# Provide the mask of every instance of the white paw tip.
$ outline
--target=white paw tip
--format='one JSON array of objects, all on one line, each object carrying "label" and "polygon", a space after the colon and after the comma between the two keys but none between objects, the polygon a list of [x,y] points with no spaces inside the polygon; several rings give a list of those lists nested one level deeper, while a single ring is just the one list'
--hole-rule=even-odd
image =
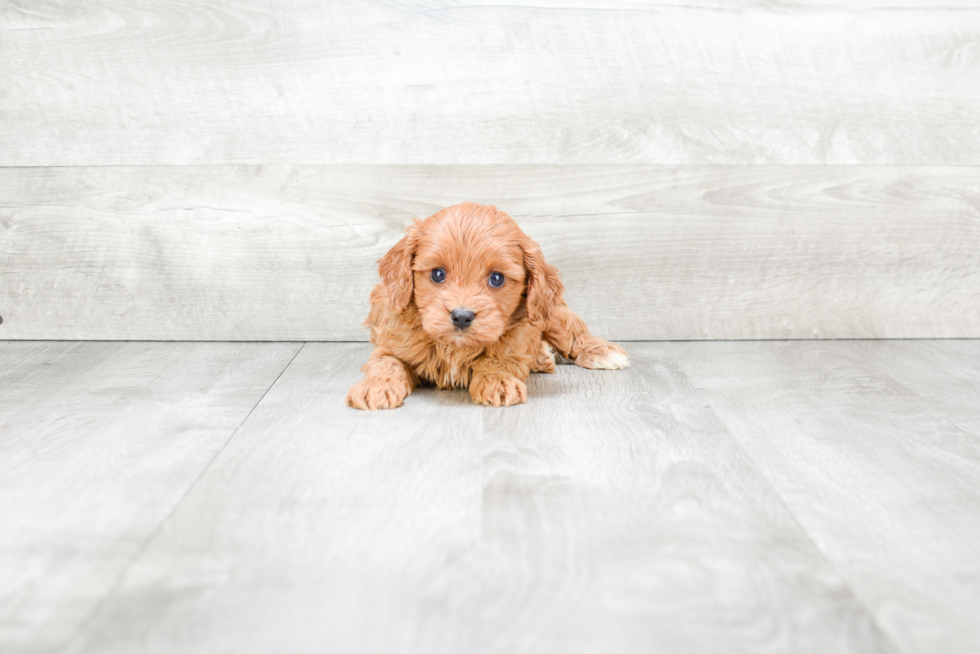
[{"label": "white paw tip", "polygon": [[598,361],[596,367],[599,369],[614,370],[628,368],[630,364],[629,356],[624,353],[616,352],[612,352],[606,357]]}]

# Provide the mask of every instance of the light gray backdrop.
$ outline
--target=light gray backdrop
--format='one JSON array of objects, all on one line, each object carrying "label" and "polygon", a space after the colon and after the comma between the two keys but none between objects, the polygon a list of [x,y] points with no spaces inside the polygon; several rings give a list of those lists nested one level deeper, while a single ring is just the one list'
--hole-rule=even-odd
[{"label": "light gray backdrop", "polygon": [[360,340],[377,259],[397,240],[408,221],[464,199],[495,204],[514,216],[564,274],[569,302],[603,336],[616,339],[979,337],[980,319],[980,2],[914,0],[825,3],[561,1],[456,2],[58,1],[16,0],[0,7],[0,333],[0,339]]}]

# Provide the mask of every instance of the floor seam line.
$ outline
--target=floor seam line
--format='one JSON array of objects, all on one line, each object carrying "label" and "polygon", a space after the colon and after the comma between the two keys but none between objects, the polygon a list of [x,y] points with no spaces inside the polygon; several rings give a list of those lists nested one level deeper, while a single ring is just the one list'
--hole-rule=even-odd
[{"label": "floor seam line", "polygon": [[885,645],[898,654],[905,654],[906,650],[900,646],[884,628],[877,616],[866,604],[857,592],[848,576],[843,573],[835,561],[820,546],[787,502],[773,481],[758,464],[755,458],[743,445],[732,429],[716,409],[712,400],[697,387],[680,364],[675,359],[675,363],[688,379],[697,394],[706,402],[712,413],[731,438],[734,444],[772,491],[780,505],[785,509],[793,524],[797,525],[803,535],[823,561],[838,575],[850,597],[860,609],[880,635]]},{"label": "floor seam line", "polygon": [[279,380],[305,346],[307,342],[303,342],[284,367],[237,426],[233,429],[228,437],[176,501],[173,506],[144,540],[138,549],[122,567],[113,580],[108,590],[86,619],[82,622],[76,632],[75,637],[64,647],[66,652],[82,638],[94,620],[101,612],[109,600],[116,592],[121,582],[130,568],[144,554],[163,528],[175,514],[183,503],[241,428]]},{"label": "floor seam line", "polygon": [[877,616],[866,604],[856,591],[849,577],[844,574],[836,563],[817,542],[810,532],[800,520],[797,514],[788,504],[774,482],[740,440],[733,429],[718,411],[712,398],[702,391],[680,361],[670,353],[669,360],[685,378],[694,392],[704,402],[703,406],[708,409],[731,440],[733,444],[759,476],[772,491],[778,504],[783,507],[793,524],[797,526],[803,536],[819,556],[840,579],[849,596],[879,634],[884,645],[897,654],[905,654],[906,650],[900,646],[884,628],[879,621]]}]

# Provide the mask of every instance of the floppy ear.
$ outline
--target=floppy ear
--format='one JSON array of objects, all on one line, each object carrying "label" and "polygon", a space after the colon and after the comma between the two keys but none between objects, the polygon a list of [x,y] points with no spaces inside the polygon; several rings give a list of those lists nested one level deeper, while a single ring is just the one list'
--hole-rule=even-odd
[{"label": "floppy ear", "polygon": [[412,266],[418,239],[419,221],[417,220],[407,228],[406,235],[379,260],[378,267],[383,286],[390,306],[397,312],[403,312],[412,300],[414,285],[414,278]]},{"label": "floppy ear", "polygon": [[524,255],[524,266],[527,277],[526,296],[526,304],[528,320],[534,327],[543,331],[547,328],[553,311],[557,309],[563,298],[564,287],[558,269],[546,262],[540,248],[534,241],[527,239],[523,245]]}]

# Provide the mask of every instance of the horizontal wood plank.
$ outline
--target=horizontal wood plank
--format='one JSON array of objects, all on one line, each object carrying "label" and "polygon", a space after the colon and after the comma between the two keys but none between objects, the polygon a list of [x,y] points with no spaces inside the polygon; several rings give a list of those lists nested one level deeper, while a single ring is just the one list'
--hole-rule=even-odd
[{"label": "horizontal wood plank", "polygon": [[980,50],[980,7],[974,1],[833,3],[681,2],[519,2],[500,4],[414,1],[349,3],[245,1],[13,0],[0,9],[3,56],[0,60],[0,166],[151,164],[623,164],[980,164]]},{"label": "horizontal wood plank", "polygon": [[563,273],[570,306],[584,317],[596,333],[614,339],[906,338],[980,336],[980,167],[693,166],[210,166],[206,167],[124,167],[0,169],[0,339],[364,340],[368,293],[377,280],[376,262],[401,236],[410,219],[466,199],[495,204],[515,217]]}]

